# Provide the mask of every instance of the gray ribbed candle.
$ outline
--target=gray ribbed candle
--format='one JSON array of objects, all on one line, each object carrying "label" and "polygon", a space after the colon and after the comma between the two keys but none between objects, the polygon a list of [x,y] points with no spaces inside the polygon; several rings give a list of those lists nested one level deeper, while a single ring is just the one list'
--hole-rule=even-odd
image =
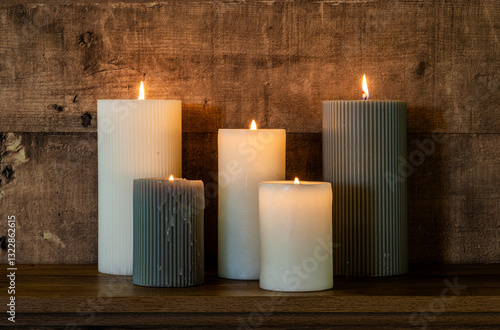
[{"label": "gray ribbed candle", "polygon": [[137,285],[160,287],[183,287],[204,284],[204,242],[203,235],[204,207],[204,187],[202,181],[193,181],[181,179],[170,180],[164,179],[140,179],[134,181],[134,228],[133,283]]},{"label": "gray ribbed candle", "polygon": [[323,101],[323,160],[324,180],[332,183],[333,193],[333,236],[334,250],[334,274],[360,276],[386,276],[406,273],[408,269],[407,228],[407,192],[406,181],[400,165],[401,160],[406,159],[406,103],[398,101]]}]

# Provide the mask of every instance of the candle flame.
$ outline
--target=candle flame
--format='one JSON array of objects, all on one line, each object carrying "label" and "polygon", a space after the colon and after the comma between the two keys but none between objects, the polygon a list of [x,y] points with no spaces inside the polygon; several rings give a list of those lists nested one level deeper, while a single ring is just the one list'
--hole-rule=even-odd
[{"label": "candle flame", "polygon": [[138,99],[140,100],[144,100],[145,98],[144,86],[143,81],[141,81],[139,95]]},{"label": "candle flame", "polygon": [[294,181],[294,184],[299,184],[300,183],[298,177],[296,177]]},{"label": "candle flame", "polygon": [[169,178],[170,181],[173,181],[174,179],[173,175],[172,174]]},{"label": "candle flame", "polygon": [[369,96],[369,93],[367,85],[366,77],[367,76],[363,75],[362,88],[362,99],[364,100],[368,100]]},{"label": "candle flame", "polygon": [[251,124],[251,125],[250,129],[253,130],[257,130],[257,128],[255,120],[253,120]]}]

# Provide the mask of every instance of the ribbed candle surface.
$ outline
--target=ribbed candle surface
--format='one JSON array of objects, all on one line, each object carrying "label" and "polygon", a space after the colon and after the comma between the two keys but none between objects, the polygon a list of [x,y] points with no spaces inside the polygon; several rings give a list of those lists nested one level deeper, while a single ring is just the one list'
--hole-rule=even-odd
[{"label": "ribbed candle surface", "polygon": [[132,261],[133,249],[133,180],[140,178],[165,177],[172,174],[177,177],[181,177],[182,155],[181,110],[181,101],[175,100],[98,100],[98,180],[99,200],[98,268],[100,272],[121,275],[132,275],[133,269]]},{"label": "ribbed candle surface", "polygon": [[398,101],[323,101],[323,160],[324,180],[332,183],[333,193],[333,217],[334,273],[338,275],[369,276],[383,276],[403,274],[408,271],[407,228],[407,192],[406,179],[400,166],[401,160],[406,159],[406,138],[407,126],[406,103]]},{"label": "ribbed candle surface", "polygon": [[133,283],[137,285],[160,287],[183,287],[204,284],[204,241],[203,226],[205,204],[204,199],[204,187],[202,181],[194,181],[179,179],[172,180],[160,179],[143,179],[134,181],[134,260]]},{"label": "ribbed candle surface", "polygon": [[259,227],[259,182],[267,180],[283,180],[285,176],[286,132],[282,129],[260,129],[256,130],[240,129],[220,129],[218,135],[218,204],[218,275],[223,278],[252,280],[259,279],[259,252],[260,248]]}]

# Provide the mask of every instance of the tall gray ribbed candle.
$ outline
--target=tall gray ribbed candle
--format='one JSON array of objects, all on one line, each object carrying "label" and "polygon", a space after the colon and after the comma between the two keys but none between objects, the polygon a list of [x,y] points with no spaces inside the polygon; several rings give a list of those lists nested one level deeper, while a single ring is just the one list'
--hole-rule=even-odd
[{"label": "tall gray ribbed candle", "polygon": [[399,165],[406,157],[406,131],[407,119],[405,102],[397,101],[323,101],[323,162],[324,180],[332,183],[333,195],[333,218],[334,274],[360,276],[386,276],[406,273],[408,269],[407,216],[407,188],[403,170]]},{"label": "tall gray ribbed candle", "polygon": [[133,283],[137,285],[160,287],[183,287],[204,284],[204,241],[203,227],[205,202],[203,182],[180,179],[169,180],[165,179],[140,179],[134,181],[134,228]]}]

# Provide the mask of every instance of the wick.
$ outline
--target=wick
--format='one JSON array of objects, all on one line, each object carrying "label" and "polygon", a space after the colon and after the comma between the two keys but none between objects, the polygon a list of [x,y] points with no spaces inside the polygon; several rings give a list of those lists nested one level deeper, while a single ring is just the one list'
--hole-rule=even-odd
[{"label": "wick", "polygon": [[368,100],[368,96],[363,90],[362,95],[362,100]]}]

